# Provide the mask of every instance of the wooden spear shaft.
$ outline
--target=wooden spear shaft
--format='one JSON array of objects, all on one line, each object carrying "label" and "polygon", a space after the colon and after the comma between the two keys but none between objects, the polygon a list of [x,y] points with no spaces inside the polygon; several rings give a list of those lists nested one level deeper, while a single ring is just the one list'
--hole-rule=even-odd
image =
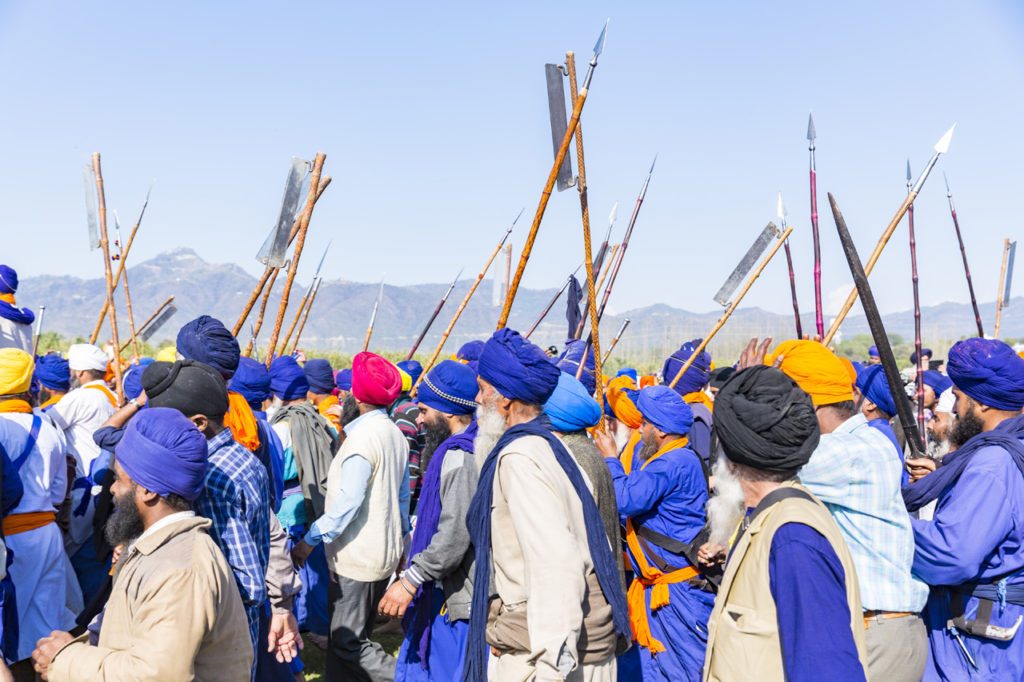
[{"label": "wooden spear shaft", "polygon": [[613,352],[630,323],[631,322],[630,318],[626,318],[623,322],[622,325],[617,333],[613,338],[602,362],[603,364],[607,363]]},{"label": "wooden spear shaft", "polygon": [[601,290],[612,267],[612,265],[621,246],[621,243],[615,243],[612,247],[600,278],[596,285],[596,290]]},{"label": "wooden spear shaft", "polygon": [[767,255],[761,262],[735,298],[729,305],[710,332],[702,341],[679,370],[669,385],[673,389],[698,356],[707,346],[714,337],[724,326],[746,294],[772,259],[783,245],[794,228],[788,227],[776,241]]},{"label": "wooden spear shaft", "polygon": [[116,390],[119,402],[123,402],[124,398],[120,357],[120,344],[116,319],[116,309],[114,305],[114,282],[111,264],[106,219],[106,212],[105,195],[101,167],[101,159],[99,151],[92,154],[92,166],[96,181],[98,200],[98,208],[100,239],[100,244],[104,260],[104,267],[107,301],[109,313],[112,343],[115,353],[115,357],[111,359],[116,383]]},{"label": "wooden spear shaft", "polygon": [[[126,303],[126,309],[131,337],[131,343],[136,361],[141,357],[137,335],[137,330],[135,324],[132,301],[130,294],[129,277],[126,268],[124,274],[124,291]],[[124,256],[122,252],[121,257],[121,262],[124,263]]]},{"label": "wooden spear shaft", "polygon": [[298,348],[299,342],[308,318],[319,290],[322,279],[318,279],[310,297],[295,337],[294,343],[292,347],[292,353],[294,354]]},{"label": "wooden spear shaft", "polygon": [[[148,317],[138,328],[140,332],[146,329],[146,327],[162,313],[165,308],[173,302],[175,296],[169,296],[156,310],[153,314]],[[126,341],[120,348],[121,352],[125,351],[132,342],[133,341]]]},{"label": "wooden spear shaft", "polygon": [[309,287],[301,299],[299,307],[296,312],[294,317],[280,346],[279,353],[284,353],[291,339],[292,335],[297,327],[300,319],[309,299],[312,294],[313,286],[316,283],[312,281]]},{"label": "wooden spear shaft", "polygon": [[262,327],[267,306],[274,285],[281,268],[270,268],[271,272],[269,280],[264,290],[256,321],[254,326],[252,335],[243,353],[244,356],[251,357],[256,338]]},{"label": "wooden spear shaft", "polygon": [[[123,251],[114,280],[114,287],[115,289],[125,270],[127,259],[136,234],[141,223],[141,215],[140,221],[135,224],[124,247]],[[109,301],[105,299],[99,317],[89,338],[89,343],[94,345],[99,335],[109,309]]]},{"label": "wooden spear shaft", "polygon": [[1005,237],[1003,254],[999,282],[999,287],[998,296],[996,304],[996,313],[994,329],[994,338],[998,339],[1001,325],[1001,318],[1005,293],[1006,278],[1008,263],[1008,258],[1010,247],[1010,240]]},{"label": "wooden spear shaft", "polygon": [[[320,186],[320,179],[326,155],[318,151],[314,160],[311,179],[310,188],[305,207],[299,221],[294,250],[289,269],[282,293],[282,298],[278,313],[268,345],[266,364],[268,369],[274,358],[274,349],[276,348],[287,307],[291,290],[304,246],[309,224]],[[249,314],[246,310],[245,317]]]}]

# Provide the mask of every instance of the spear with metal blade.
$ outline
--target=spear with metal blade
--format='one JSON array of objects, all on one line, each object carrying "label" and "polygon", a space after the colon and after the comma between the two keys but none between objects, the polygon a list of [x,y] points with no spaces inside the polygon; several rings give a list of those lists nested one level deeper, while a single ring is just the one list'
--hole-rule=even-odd
[{"label": "spear with metal blade", "polygon": [[[917,407],[917,417],[919,434],[926,435],[924,408],[924,389],[923,374],[924,368],[922,354],[921,309],[919,295],[919,281],[916,252],[916,241],[914,219],[914,207],[911,203],[907,211],[909,242],[912,271],[912,287],[915,336],[914,340],[916,361],[915,396]],[[906,169],[906,182],[908,193],[913,190],[910,162],[908,158]]]},{"label": "spear with metal blade", "polygon": [[1004,241],[1004,247],[1000,277],[1000,287],[997,302],[996,314],[994,330],[994,338],[998,338],[1000,332],[1002,312],[1003,308],[1009,306],[1016,246],[1016,242],[1006,238]]},{"label": "spear with metal blade", "polygon": [[[955,123],[940,139],[934,147],[934,153],[886,228],[868,259],[864,264],[865,274],[870,275],[878,259],[895,230],[910,206],[917,197],[940,156],[948,152],[951,141],[956,125]],[[857,299],[858,291],[856,286],[850,293],[822,341],[825,345],[829,345]]]},{"label": "spear with metal blade", "polygon": [[[116,309],[114,303],[114,286],[106,220],[106,211],[105,194],[102,174],[100,152],[95,152],[92,156],[92,172],[95,179],[98,204],[97,214],[100,245],[103,255],[107,302],[108,302],[112,344],[116,351],[120,351],[120,344],[116,318]],[[115,352],[115,356],[111,361],[116,382],[116,388],[119,404],[123,402],[124,398],[121,365],[119,352]]]},{"label": "spear with metal blade", "polygon": [[322,277],[316,280],[307,305],[294,340],[292,347],[292,354],[294,355],[298,348],[300,339],[310,313],[314,304],[323,280]]},{"label": "spear with metal blade", "polygon": [[789,227],[780,234],[774,223],[769,223],[762,233],[779,234],[775,242],[736,296],[728,305],[720,318],[679,370],[669,384],[671,388],[675,387],[695,360],[724,326],[755,282],[792,233],[793,228]]},{"label": "spear with metal blade", "polygon": [[[787,240],[784,245],[790,283],[792,303],[794,313],[797,339],[803,339],[802,325],[799,308],[793,261],[789,241]],[[777,206],[777,214],[780,220],[781,229],[785,230],[787,226],[786,211],[783,202],[781,191],[778,195]]]},{"label": "spear with metal blade", "polygon": [[455,278],[436,306],[414,343],[405,360],[411,360],[444,306],[455,287],[464,269],[461,269]]},{"label": "spear with metal blade", "polygon": [[821,289],[821,266],[820,243],[818,216],[817,208],[815,146],[816,132],[812,114],[809,114],[807,134],[807,138],[809,145],[809,172],[811,221],[813,248],[813,267],[815,302],[815,318],[816,332],[819,338],[824,337],[823,307]]},{"label": "spear with metal blade", "polygon": [[271,268],[269,280],[263,290],[260,306],[255,323],[250,325],[252,333],[250,340],[242,354],[247,357],[251,357],[255,342],[262,328],[264,320],[266,308],[278,275],[283,270],[287,269],[287,264],[281,268]]},{"label": "spear with metal blade", "polygon": [[983,324],[973,286],[972,278],[967,258],[964,244],[952,195],[946,175],[943,173],[947,191],[947,198],[960,250],[972,306],[976,321],[979,337],[983,339],[984,335]]},{"label": "spear with metal blade", "polygon": [[[114,277],[114,285],[115,291],[121,278],[125,271],[127,259],[136,235],[149,202],[152,186],[149,187],[144,203],[137,220],[130,233],[127,241],[124,245],[119,262],[117,271]],[[90,343],[94,344],[99,335],[108,310],[108,302],[104,301],[99,317],[90,336]],[[92,208],[90,205],[89,209],[90,213],[89,217],[90,229],[91,231],[94,218],[92,214]],[[96,200],[93,195],[93,202]]]},{"label": "spear with metal blade", "polygon": [[586,101],[594,72],[604,45],[608,25],[607,21],[595,46],[583,84],[576,97],[572,114],[545,185],[528,235],[524,244],[522,252],[498,321],[497,328],[502,328],[506,325],[528,261],[532,251],[552,190],[577,128],[582,110]]},{"label": "spear with metal blade", "polygon": [[[609,225],[604,240],[598,250],[598,253],[594,256],[593,265],[593,271],[596,275],[602,275],[597,281],[595,285],[595,291],[600,291],[604,278],[608,271],[604,269],[604,263],[607,255],[611,233],[617,218],[618,202],[615,202],[609,216]],[[581,320],[575,331],[574,338],[578,339],[581,337],[587,321],[585,315]],[[591,297],[588,293],[584,310],[589,310]],[[613,249],[612,259],[614,259],[614,253],[618,249]],[[581,172],[581,176],[585,175]]]},{"label": "spear with metal blade", "polygon": [[36,320],[36,326],[33,343],[32,355],[34,359],[38,354],[38,350],[40,342],[42,330],[43,320],[45,314],[46,306],[41,304]]},{"label": "spear with metal blade", "polygon": [[320,272],[328,251],[331,245],[330,241],[324,251],[315,271],[309,286],[302,298],[298,309],[279,349],[279,354],[284,354],[293,333],[294,332],[311,296],[315,285],[320,276]]},{"label": "spear with metal blade", "polygon": [[[138,337],[141,341],[146,342],[177,312],[177,308],[173,304],[174,296],[169,296],[143,323],[138,330]],[[132,342],[127,340],[120,349],[122,353]]]},{"label": "spear with metal blade", "polygon": [[375,321],[380,304],[382,300],[384,288],[384,279],[382,278],[377,299],[375,300],[365,338],[364,342],[363,351],[364,353],[368,350],[375,324]]},{"label": "spear with metal blade", "polygon": [[[131,342],[136,360],[141,357],[141,354],[138,342],[138,336],[135,323],[127,269],[125,265],[123,278],[124,280],[124,290]],[[118,249],[117,258],[124,266],[125,260],[118,216],[116,209],[114,212],[115,232],[115,245]]]},{"label": "spear with metal blade", "polygon": [[612,353],[618,344],[624,333],[630,324],[631,322],[630,318],[625,318],[620,328],[611,341],[608,349],[602,361],[602,364],[606,364]]},{"label": "spear with metal blade", "polygon": [[562,286],[554,295],[533,324],[523,337],[529,339],[546,317],[566,290],[570,284],[572,279],[584,265],[581,264],[571,273]]},{"label": "spear with metal blade", "polygon": [[863,308],[884,370],[890,392],[896,404],[897,412],[906,440],[915,458],[922,456],[924,449],[917,423],[914,418],[911,404],[906,394],[894,355],[868,280],[868,274],[860,259],[843,217],[833,196],[829,192],[828,197],[840,240],[862,303]]}]

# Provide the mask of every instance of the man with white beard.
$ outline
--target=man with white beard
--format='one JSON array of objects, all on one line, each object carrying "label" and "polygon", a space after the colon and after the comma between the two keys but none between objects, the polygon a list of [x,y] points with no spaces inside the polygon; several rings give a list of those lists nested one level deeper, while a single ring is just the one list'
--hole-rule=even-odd
[{"label": "man with white beard", "polygon": [[[746,512],[730,552],[709,627],[703,680],[821,680],[825,664],[829,680],[865,680],[866,658],[861,602],[854,564],[837,525],[826,507],[797,481],[797,472],[807,463],[819,442],[820,432],[811,398],[778,369],[757,365],[739,372],[726,382],[716,397],[715,428],[723,452],[718,461],[727,463],[715,471],[718,490],[735,491],[734,479],[738,482]],[[715,537],[730,533],[728,501],[732,494],[719,498],[718,509],[710,511]]]},{"label": "man with white beard", "polygon": [[540,349],[509,329],[499,329],[485,345],[479,358],[478,435],[473,449],[481,464],[479,483],[467,519],[475,549],[474,590],[463,680],[615,680],[617,644],[629,636],[628,614],[613,554],[588,482],[566,448],[551,431],[541,408],[556,388],[560,372]]}]

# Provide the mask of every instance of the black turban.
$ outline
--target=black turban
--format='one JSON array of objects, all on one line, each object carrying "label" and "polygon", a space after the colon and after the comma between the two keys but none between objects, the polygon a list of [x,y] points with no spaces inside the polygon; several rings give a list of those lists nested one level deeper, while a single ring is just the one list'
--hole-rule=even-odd
[{"label": "black turban", "polygon": [[806,464],[819,443],[820,431],[811,398],[780,370],[763,365],[744,369],[728,379],[716,396],[714,408],[714,428],[725,453],[730,460],[756,469],[779,473],[794,471]]},{"label": "black turban", "polygon": [[147,404],[153,407],[166,407],[176,409],[188,417],[201,414],[216,420],[221,420],[228,410],[228,395],[225,381],[219,372],[206,364],[190,360],[171,362],[154,362],[147,367],[142,376],[142,384],[147,396]]}]

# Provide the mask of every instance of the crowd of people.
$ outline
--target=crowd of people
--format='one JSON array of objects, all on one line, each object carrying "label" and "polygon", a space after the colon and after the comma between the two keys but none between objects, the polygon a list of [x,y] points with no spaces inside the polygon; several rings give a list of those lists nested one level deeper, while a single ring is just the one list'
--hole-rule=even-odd
[{"label": "crowd of people", "polygon": [[[32,310],[17,307],[15,270],[0,265],[0,453],[2,457],[0,639],[6,679],[85,680],[303,680],[303,648],[324,647],[327,679],[368,681],[611,680],[1022,680],[1024,670],[1024,499],[1024,356],[997,339],[969,338],[951,346],[943,367],[926,348],[901,377],[909,390],[922,383],[927,447],[913,448],[898,417],[890,379],[874,348],[860,365],[813,340],[751,341],[735,365],[717,367],[697,339],[681,345],[656,376],[622,368],[598,395],[593,356],[583,342],[570,342],[555,358],[507,327],[428,368],[363,351],[344,369],[300,353],[263,363],[241,355],[238,342],[220,321],[204,315],[180,327],[174,346],[126,363],[120,387],[113,379],[111,349],[76,343],[64,353],[33,354]],[[390,619],[400,620],[404,639],[396,656],[374,639],[374,629]],[[687,362],[690,366],[673,388],[667,384]]]}]

